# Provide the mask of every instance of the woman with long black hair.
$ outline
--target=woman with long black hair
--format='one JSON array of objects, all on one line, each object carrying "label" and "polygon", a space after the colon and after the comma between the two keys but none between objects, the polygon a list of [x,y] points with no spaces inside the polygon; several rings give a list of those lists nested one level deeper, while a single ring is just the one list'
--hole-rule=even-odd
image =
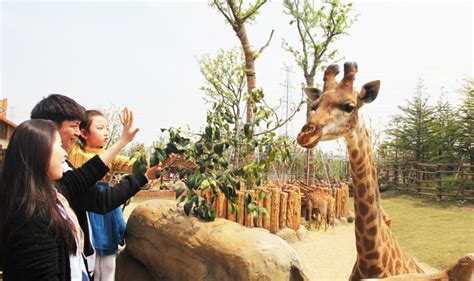
[{"label": "woman with long black hair", "polygon": [[[97,192],[92,186],[109,171],[107,164],[116,154],[108,152],[94,157],[76,171],[63,173],[62,165],[66,159],[66,154],[56,127],[49,121],[37,119],[25,121],[16,128],[11,138],[4,162],[4,167],[0,181],[0,263],[3,269],[5,281],[12,280],[89,280],[83,255],[84,245],[84,235],[78,222],[76,214],[70,206],[74,205],[87,209],[100,209]],[[129,175],[121,182],[124,195],[114,195],[128,198],[137,192],[161,167],[156,166],[149,169],[145,175],[139,174]],[[131,141],[137,130],[132,129],[133,119],[125,118],[124,127],[125,138]],[[118,201],[111,197],[110,201]]]}]

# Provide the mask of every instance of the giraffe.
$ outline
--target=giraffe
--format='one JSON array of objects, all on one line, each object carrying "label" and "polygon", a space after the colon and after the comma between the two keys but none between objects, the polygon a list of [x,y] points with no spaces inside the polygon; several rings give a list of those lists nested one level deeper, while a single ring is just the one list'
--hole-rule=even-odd
[{"label": "giraffe", "polygon": [[396,239],[391,230],[391,220],[384,212],[381,206],[379,189],[374,161],[372,155],[369,135],[359,111],[364,104],[371,103],[377,96],[380,86],[380,80],[369,82],[363,85],[360,92],[353,90],[353,83],[359,66],[354,62],[345,62],[344,67],[344,76],[340,82],[336,82],[336,76],[339,72],[339,66],[331,65],[325,70],[323,91],[313,88],[306,88],[305,92],[311,101],[311,115],[308,122],[303,127],[297,138],[298,143],[305,148],[312,148],[320,141],[334,140],[343,136],[347,144],[354,189],[355,231],[357,254],[356,261],[349,280],[358,280],[364,278],[379,278],[408,273],[419,273],[423,272],[411,257],[401,251]]},{"label": "giraffe", "polygon": [[306,193],[306,196],[308,201],[307,205],[308,219],[308,229],[311,229],[311,223],[314,209],[316,212],[316,224],[318,231],[320,228],[322,223],[324,222],[325,228],[325,232],[328,227],[326,217],[327,217],[328,201],[326,197],[326,194],[317,190],[313,190]]}]

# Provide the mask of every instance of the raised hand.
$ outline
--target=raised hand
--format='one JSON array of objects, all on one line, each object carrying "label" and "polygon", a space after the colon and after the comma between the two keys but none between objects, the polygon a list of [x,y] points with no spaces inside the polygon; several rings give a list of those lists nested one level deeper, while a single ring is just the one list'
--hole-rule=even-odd
[{"label": "raised hand", "polygon": [[135,136],[139,130],[139,128],[135,128],[133,122],[134,124],[133,112],[126,107],[125,107],[120,115],[120,121],[123,125],[123,129],[122,134],[120,140],[126,144],[130,143],[135,137]]}]

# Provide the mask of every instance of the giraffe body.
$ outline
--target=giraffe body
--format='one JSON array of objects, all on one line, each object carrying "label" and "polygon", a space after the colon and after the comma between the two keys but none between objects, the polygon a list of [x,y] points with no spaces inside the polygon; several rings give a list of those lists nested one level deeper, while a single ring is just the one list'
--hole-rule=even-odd
[{"label": "giraffe body", "polygon": [[[307,207],[308,215],[308,229],[311,229],[311,223],[313,219],[313,213],[317,217],[315,217],[317,229],[320,229],[322,223],[324,223],[325,229],[327,231],[327,219],[326,221],[327,213],[327,199],[324,193],[312,191],[306,194],[308,202],[308,209]],[[316,211],[316,213],[312,212]]]},{"label": "giraffe body", "polygon": [[391,229],[391,221],[381,207],[380,196],[376,168],[372,155],[369,135],[359,111],[362,106],[375,100],[379,90],[380,81],[373,81],[365,84],[359,92],[353,90],[353,83],[357,70],[357,63],[345,63],[344,68],[344,77],[338,84],[335,77],[339,72],[338,65],[332,65],[327,68],[324,75],[324,92],[311,88],[306,89],[308,97],[316,97],[311,104],[311,115],[307,123],[298,136],[298,143],[302,146],[308,148],[314,147],[319,141],[331,140],[344,137],[347,144],[354,190],[355,229],[357,257],[350,279],[357,280],[364,278],[379,278],[408,273],[419,273],[423,272],[411,257],[402,252]]}]

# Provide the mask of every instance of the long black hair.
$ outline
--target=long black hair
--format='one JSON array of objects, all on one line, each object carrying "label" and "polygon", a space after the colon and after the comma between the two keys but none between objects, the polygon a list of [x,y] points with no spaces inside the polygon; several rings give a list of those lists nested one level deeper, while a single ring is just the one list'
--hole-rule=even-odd
[{"label": "long black hair", "polygon": [[15,129],[8,146],[4,161],[4,167],[1,175],[0,186],[0,249],[4,248],[8,236],[23,224],[30,219],[40,217],[49,219],[49,230],[55,235],[55,239],[64,243],[69,253],[75,254],[77,247],[71,222],[61,215],[56,203],[55,182],[49,178],[47,172],[57,129],[50,121],[38,119],[23,122]]}]

